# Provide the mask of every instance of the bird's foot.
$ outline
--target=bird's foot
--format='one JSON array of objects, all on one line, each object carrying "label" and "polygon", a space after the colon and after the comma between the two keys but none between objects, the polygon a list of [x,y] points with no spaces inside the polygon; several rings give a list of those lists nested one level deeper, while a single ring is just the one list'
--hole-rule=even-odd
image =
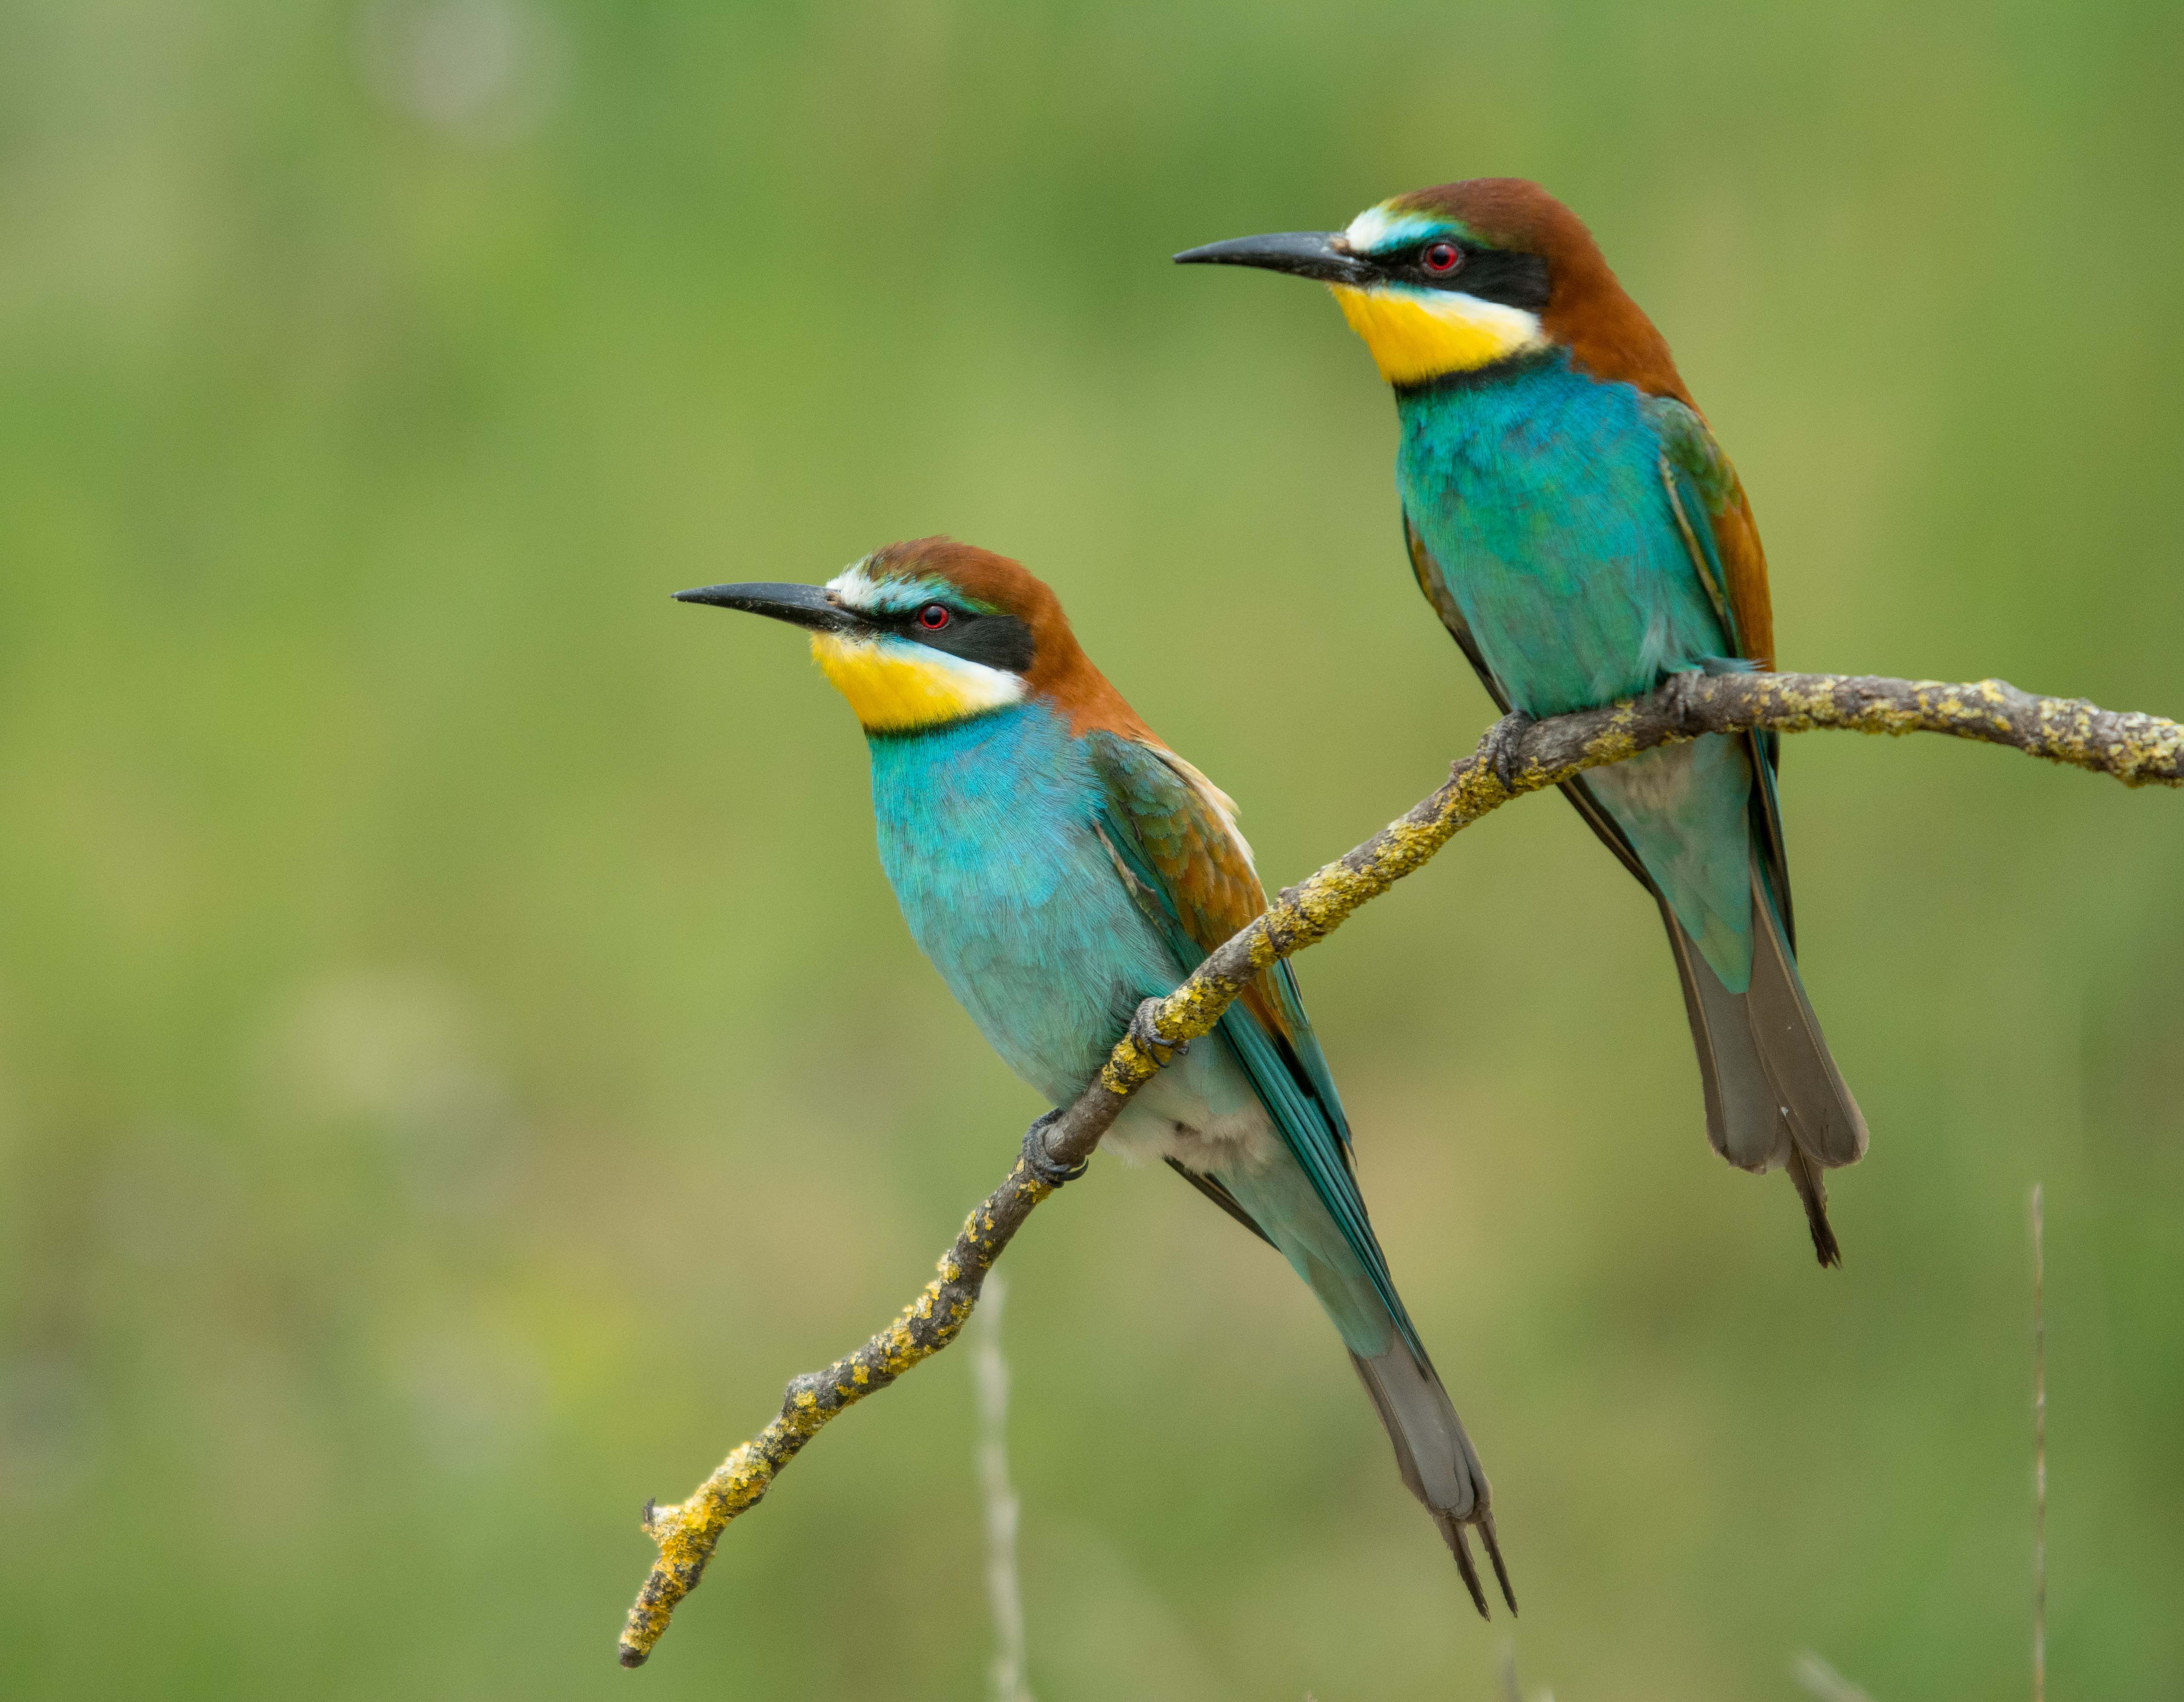
[{"label": "bird's foot", "polygon": [[1041,1115],[1028,1128],[1022,1146],[1022,1161],[1036,1179],[1050,1188],[1056,1188],[1084,1175],[1089,1166],[1089,1160],[1080,1160],[1070,1165],[1061,1165],[1051,1156],[1046,1144],[1046,1133],[1064,1115],[1060,1109]]},{"label": "bird's foot", "polygon": [[1190,1041],[1170,1041],[1162,1035],[1158,1026],[1158,1016],[1162,1000],[1150,997],[1139,1003],[1127,1029],[1130,1039],[1163,1068],[1190,1053]]},{"label": "bird's foot", "polygon": [[1524,737],[1535,723],[1535,718],[1521,710],[1512,710],[1489,729],[1482,742],[1482,754],[1506,792],[1514,794],[1518,789],[1518,780],[1527,766],[1521,753]]}]

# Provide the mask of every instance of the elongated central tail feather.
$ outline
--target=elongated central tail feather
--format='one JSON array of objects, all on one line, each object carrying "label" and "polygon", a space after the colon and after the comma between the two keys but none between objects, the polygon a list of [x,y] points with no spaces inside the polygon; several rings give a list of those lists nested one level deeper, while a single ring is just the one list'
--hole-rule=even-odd
[{"label": "elongated central tail feather", "polygon": [[1480,1613],[1488,1615],[1485,1598],[1465,1536],[1466,1526],[1479,1531],[1513,1613],[1515,1604],[1492,1528],[1487,1479],[1458,1416],[1394,1287],[1346,1163],[1329,1171],[1328,1179],[1346,1192],[1354,1214],[1354,1235],[1346,1234],[1300,1167],[1284,1156],[1268,1164],[1223,1172],[1217,1181],[1251,1222],[1273,1243],[1309,1285],[1340,1334],[1391,1442],[1403,1480],[1440,1528]]},{"label": "elongated central tail feather", "polygon": [[1467,1524],[1480,1532],[1502,1594],[1513,1614],[1518,1611],[1512,1586],[1496,1537],[1491,1516],[1490,1485],[1447,1393],[1430,1365],[1423,1363],[1400,1341],[1384,1354],[1368,1358],[1352,1350],[1351,1359],[1388,1433],[1404,1483],[1434,1517],[1482,1618],[1491,1615],[1465,1535]]}]

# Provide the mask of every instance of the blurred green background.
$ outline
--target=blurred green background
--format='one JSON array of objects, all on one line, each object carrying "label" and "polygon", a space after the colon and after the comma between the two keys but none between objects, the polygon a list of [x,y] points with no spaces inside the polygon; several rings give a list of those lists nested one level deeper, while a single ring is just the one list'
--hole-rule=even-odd
[{"label": "blurred green background", "polygon": [[[2184,711],[2184,120],[2175,5],[1022,4],[980,0],[734,7],[689,0],[81,0],[0,11],[0,1694],[26,1697],[972,1697],[987,1662],[968,1354],[950,1354],[830,1432],[725,1547],[648,1670],[619,1673],[612,1643],[649,1557],[638,1507],[682,1494],[808,1370],[861,1338],[910,1294],[1036,1112],[913,950],[875,861],[858,731],[789,634],[672,605],[669,590],[727,577],[822,578],[883,541],[943,530],[1020,557],[1060,588],[1090,650],[1162,733],[1237,794],[1268,880],[1293,880],[1429,790],[1491,711],[1408,581],[1390,489],[1394,414],[1368,359],[1318,291],[1166,263],[1195,242],[1338,222],[1389,192],[1464,175],[1530,175],[1571,201],[1674,344],[1763,520],[1786,665],[2013,681],[2120,706]],[[1739,1176],[1709,1154],[1672,970],[1652,909],[1555,800],[1498,815],[1302,965],[1394,1265],[1489,1462],[1524,1603],[1519,1669],[1563,1699],[1788,1698],[1792,1653],[1812,1647],[1885,1701],[2023,1694],[2029,1638],[2028,1184],[2049,1191],[2053,1658],[2061,1694],[2170,1698],[2184,1678],[2184,814],[2178,803],[1952,741],[1793,740],[1785,787],[1809,984],[1875,1139],[1833,1190],[1847,1268],[1816,1272],[1789,1186]],[[1476,1622],[1323,1320],[1277,1261],[1167,1176],[1107,1163],[1037,1218],[1006,1265],[1033,1684],[1040,1699],[1485,1698],[1509,1627]]]}]

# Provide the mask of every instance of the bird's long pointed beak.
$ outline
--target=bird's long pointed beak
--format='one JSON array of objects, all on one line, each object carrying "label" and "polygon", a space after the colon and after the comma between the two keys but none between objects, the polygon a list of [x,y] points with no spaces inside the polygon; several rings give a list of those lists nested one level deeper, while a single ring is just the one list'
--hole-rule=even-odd
[{"label": "bird's long pointed beak", "polygon": [[848,632],[864,630],[870,625],[861,615],[840,605],[823,587],[783,582],[753,582],[710,586],[674,593],[675,600],[725,608],[756,614],[818,631]]},{"label": "bird's long pointed beak", "polygon": [[1233,239],[1186,250],[1173,256],[1174,263],[1242,265],[1273,270],[1329,282],[1364,286],[1375,281],[1379,275],[1372,264],[1351,254],[1341,243],[1340,232],[1290,232]]}]

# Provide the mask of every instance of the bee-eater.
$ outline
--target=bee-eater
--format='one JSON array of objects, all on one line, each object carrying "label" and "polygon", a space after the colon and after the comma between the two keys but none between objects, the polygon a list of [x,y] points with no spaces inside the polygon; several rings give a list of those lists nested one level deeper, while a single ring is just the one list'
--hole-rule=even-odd
[{"label": "bee-eater", "polygon": [[[1264,894],[1227,797],[1156,737],[1081,649],[1052,591],[1015,561],[941,537],[883,548],[822,586],[730,584],[678,593],[680,599],[755,613],[811,630],[814,658],[849,701],[867,735],[881,860],[915,938],[1006,1064],[1056,1109],[1068,1104],[1095,1077],[1145,1000],[1172,993],[1206,954],[1265,909]],[[1279,1250],[1311,1288],[1335,1326],[1392,1441],[1403,1480],[1436,1521],[1482,1616],[1487,1606],[1463,1534],[1477,1527],[1514,1609],[1496,1541],[1486,1477],[1391,1279],[1352,1171],[1345,1111],[1287,962],[1279,962],[1232,1005],[1216,1032],[1187,1049],[1130,1099],[1105,1142],[1128,1159],[1161,1158]]]},{"label": "bee-eater", "polygon": [[[1764,555],[1741,483],[1681,381],[1665,340],[1617,281],[1585,225],[1546,192],[1521,179],[1479,179],[1418,191],[1381,202],[1339,231],[1262,236],[1190,249],[1178,262],[1259,267],[1326,282],[1395,392],[1401,428],[1397,480],[1407,552],[1418,584],[1505,714],[1546,717],[1653,690],[1671,671],[1771,669],[1774,644]],[[1718,736],[1646,753],[1564,785],[1579,813],[1658,902],[1673,946],[1699,1060],[1711,1143],[1731,1163],[1755,1172],[1785,1165],[1802,1200],[1820,1263],[1840,1263],[1821,1172],[1864,1155],[1867,1128],[1819,1031],[1800,979],[1774,776],[1780,754],[1773,737]],[[1496,757],[1506,775],[1514,749],[1505,735]]]}]

